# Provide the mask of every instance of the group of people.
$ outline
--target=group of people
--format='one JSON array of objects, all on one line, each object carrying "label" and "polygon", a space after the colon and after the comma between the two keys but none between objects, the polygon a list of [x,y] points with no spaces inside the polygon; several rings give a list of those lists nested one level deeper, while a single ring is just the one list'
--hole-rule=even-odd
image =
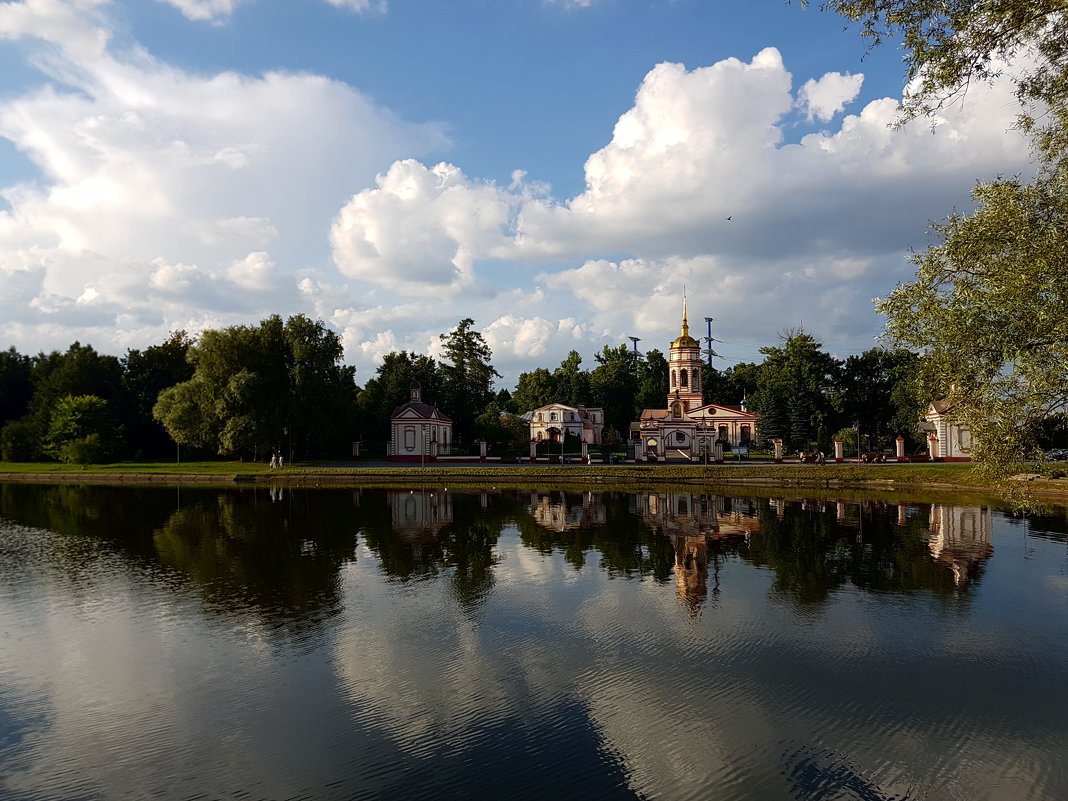
[{"label": "group of people", "polygon": [[804,450],[798,452],[798,459],[800,463],[807,463],[819,465],[824,465],[826,462],[825,454],[821,451],[815,449],[811,452],[807,454]]},{"label": "group of people", "polygon": [[886,458],[885,454],[875,454],[869,457],[869,453],[863,452],[859,460],[863,463],[886,463]]},{"label": "group of people", "polygon": [[284,457],[280,454],[273,453],[271,457],[270,464],[270,470],[281,469],[284,467]]}]

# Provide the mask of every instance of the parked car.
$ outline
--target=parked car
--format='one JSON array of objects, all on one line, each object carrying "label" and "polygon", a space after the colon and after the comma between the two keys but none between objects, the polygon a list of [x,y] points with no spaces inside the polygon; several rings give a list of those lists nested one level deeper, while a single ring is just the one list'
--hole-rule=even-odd
[{"label": "parked car", "polygon": [[1047,461],[1064,461],[1068,460],[1068,449],[1052,449],[1045,452],[1044,456]]}]

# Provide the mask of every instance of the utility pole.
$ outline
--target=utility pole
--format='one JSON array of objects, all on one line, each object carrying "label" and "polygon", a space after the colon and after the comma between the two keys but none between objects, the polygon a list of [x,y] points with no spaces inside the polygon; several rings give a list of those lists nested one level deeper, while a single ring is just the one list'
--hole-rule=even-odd
[{"label": "utility pole", "polygon": [[713,358],[723,358],[712,348],[712,343],[716,340],[712,337],[711,328],[711,324],[715,318],[709,317],[704,317],[707,327],[707,335],[704,339],[707,346],[703,352],[707,357],[707,363],[710,368],[714,365],[712,362]]},{"label": "utility pole", "polygon": [[633,342],[633,348],[632,355],[636,364],[638,360],[639,356],[637,347],[637,343],[642,339],[638,337],[631,336],[627,337]]}]

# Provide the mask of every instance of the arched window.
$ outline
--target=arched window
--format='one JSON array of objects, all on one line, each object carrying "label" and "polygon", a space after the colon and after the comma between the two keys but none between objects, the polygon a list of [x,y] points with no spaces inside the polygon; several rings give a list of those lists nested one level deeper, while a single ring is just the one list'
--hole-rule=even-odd
[{"label": "arched window", "polygon": [[700,370],[694,370],[692,378],[692,384],[695,391],[700,389]]},{"label": "arched window", "polygon": [[671,386],[674,387],[677,385],[677,380],[676,371],[672,369],[671,374]]},{"label": "arched window", "polygon": [[556,422],[555,421],[557,420],[557,416],[556,412],[551,412],[550,415],[550,421]]},{"label": "arched window", "polygon": [[718,429],[718,439],[721,441],[729,441],[728,431],[728,427],[725,425],[720,425]]},{"label": "arched window", "polygon": [[740,430],[740,443],[748,443],[751,438],[751,430],[749,425],[743,424]]},{"label": "arched window", "polygon": [[681,386],[684,388],[688,388],[688,372],[685,368],[681,372]]}]

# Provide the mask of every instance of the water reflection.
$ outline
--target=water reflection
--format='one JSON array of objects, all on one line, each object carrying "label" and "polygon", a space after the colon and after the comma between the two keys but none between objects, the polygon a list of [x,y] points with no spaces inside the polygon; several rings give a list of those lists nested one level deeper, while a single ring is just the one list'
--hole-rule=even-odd
[{"label": "water reflection", "polygon": [[832,499],[737,498],[697,492],[466,491],[122,489],[0,484],[0,798],[173,796],[487,798],[597,797],[644,798],[1068,798],[1064,685],[1068,678],[1068,591],[1063,520],[1015,521],[981,507]]}]

